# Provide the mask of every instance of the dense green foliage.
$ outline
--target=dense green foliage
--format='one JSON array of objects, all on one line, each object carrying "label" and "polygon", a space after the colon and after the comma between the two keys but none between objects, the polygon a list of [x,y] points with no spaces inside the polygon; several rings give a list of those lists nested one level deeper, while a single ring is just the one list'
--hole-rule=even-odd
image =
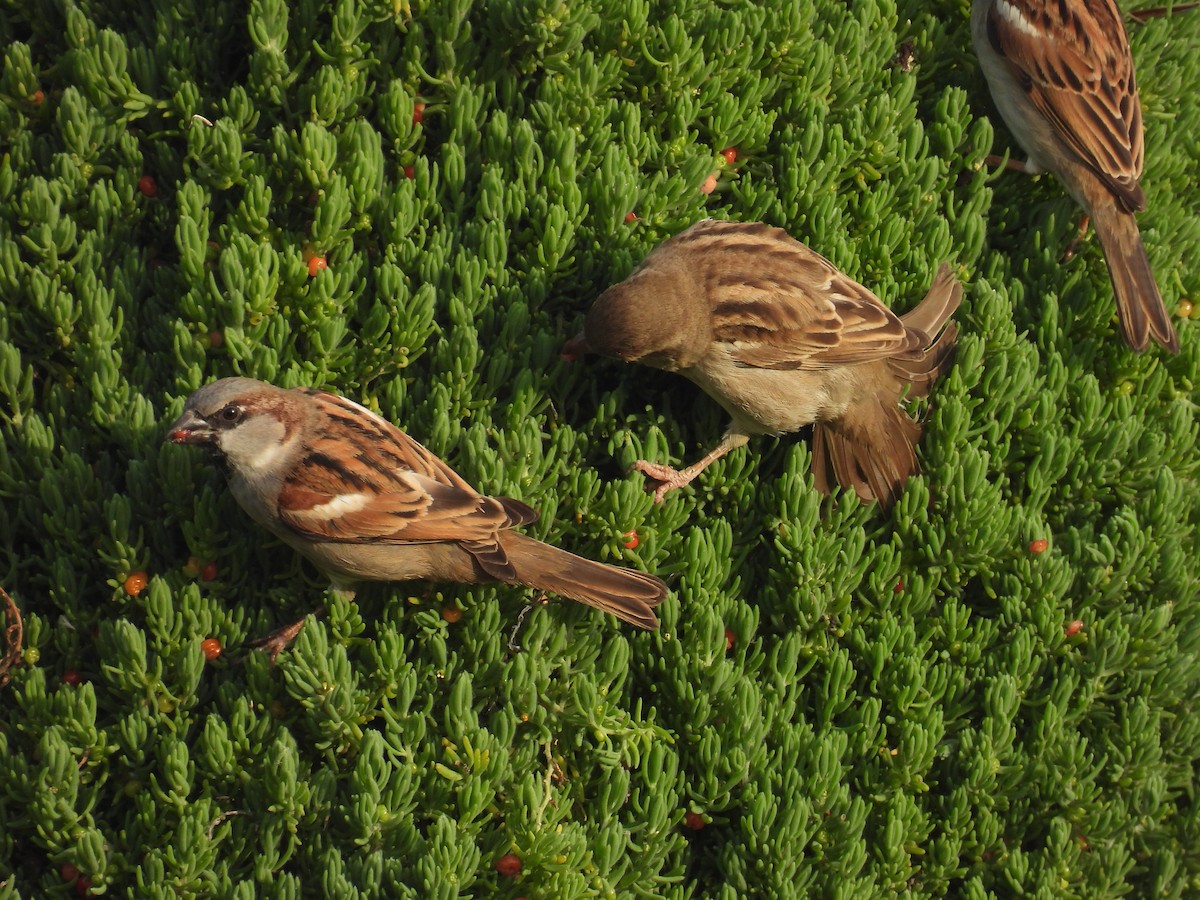
[{"label": "dense green foliage", "polygon": [[[76,872],[117,896],[842,896],[1178,896],[1200,892],[1200,596],[1195,324],[1179,318],[1183,353],[1132,355],[1119,342],[1105,265],[1095,241],[1062,263],[1078,212],[1054,182],[985,170],[984,154],[1010,150],[970,51],[966,1],[804,0],[770,11],[743,0],[415,1],[5,0],[0,9],[0,582],[25,612],[27,656],[0,694],[0,898],[71,895]],[[756,440],[656,508],[626,468],[634,459],[694,460],[725,427],[718,408],[677,377],[602,361],[566,364],[556,354],[593,298],[663,239],[706,215],[780,224],[901,309],[915,304],[944,258],[968,281],[958,364],[928,404],[924,469],[891,512],[813,492],[805,436]],[[657,571],[674,585],[659,634],[641,633],[570,602],[542,606],[517,588],[410,584],[366,589],[352,606],[243,515],[202,453],[162,444],[163,428],[200,383],[231,373],[328,387],[380,410],[489,493],[519,497],[542,510],[533,533],[583,554]],[[1147,130],[1145,238],[1169,307],[1199,290],[1200,16],[1181,15],[1132,29]],[[324,601],[331,606],[272,667],[247,642]],[[494,866],[508,852],[524,863],[516,878]],[[146,569],[150,584],[132,597],[124,581]],[[213,663],[200,650],[209,636],[227,648]],[[888,62],[910,39],[915,65]]]}]

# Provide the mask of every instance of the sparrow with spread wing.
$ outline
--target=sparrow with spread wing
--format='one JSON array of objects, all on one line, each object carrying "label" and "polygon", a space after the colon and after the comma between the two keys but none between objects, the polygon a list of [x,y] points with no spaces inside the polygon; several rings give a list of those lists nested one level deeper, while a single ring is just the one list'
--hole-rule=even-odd
[{"label": "sparrow with spread wing", "polygon": [[583,331],[563,348],[566,357],[585,350],[682,374],[700,386],[728,412],[733,422],[715,450],[682,471],[640,459],[634,466],[655,481],[654,496],[660,503],[667,492],[691,482],[705,467],[758,434],[781,434],[814,424],[813,467],[816,486],[827,492],[834,481],[855,490],[863,501],[894,502],[906,478],[919,470],[914,448],[922,429],[901,407],[902,394],[923,397],[951,364],[958,329],[949,319],[961,301],[961,285],[943,264],[922,304],[898,318],[869,291],[781,229],[762,224],[704,220],[658,246],[628,278],[603,292],[588,312]]}]

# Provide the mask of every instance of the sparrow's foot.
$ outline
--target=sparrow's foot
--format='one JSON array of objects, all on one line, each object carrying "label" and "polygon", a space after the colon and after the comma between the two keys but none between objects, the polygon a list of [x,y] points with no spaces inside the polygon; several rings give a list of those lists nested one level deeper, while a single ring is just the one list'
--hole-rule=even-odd
[{"label": "sparrow's foot", "polygon": [[1070,261],[1076,255],[1079,245],[1087,234],[1090,226],[1090,217],[1085,213],[1079,221],[1077,233],[1068,245],[1062,256],[1062,262]]},{"label": "sparrow's foot", "polygon": [[659,483],[655,485],[648,485],[647,490],[652,491],[655,503],[662,503],[666,494],[671,491],[689,484],[700,473],[692,467],[681,471],[667,465],[652,463],[645,460],[639,460],[631,467],[647,476],[652,481]]},{"label": "sparrow's foot", "polygon": [[[305,617],[248,644],[253,648],[268,652],[271,665],[275,665],[278,655],[294,641],[304,626],[307,617]],[[314,614],[319,616],[324,613],[324,609],[320,608]]]},{"label": "sparrow's foot", "polygon": [[985,157],[984,164],[988,167],[993,169],[1002,167],[1007,170],[1019,172],[1032,175],[1041,173],[1042,169],[1032,165],[1026,160],[1020,160],[993,154]]}]

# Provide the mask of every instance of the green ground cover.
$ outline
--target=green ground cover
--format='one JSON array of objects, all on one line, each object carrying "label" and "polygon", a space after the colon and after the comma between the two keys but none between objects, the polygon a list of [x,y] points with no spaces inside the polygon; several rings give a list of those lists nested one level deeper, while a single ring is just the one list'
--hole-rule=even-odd
[{"label": "green ground cover", "polygon": [[[24,655],[0,694],[0,899],[106,891],[114,896],[349,897],[1193,896],[1200,891],[1200,691],[1196,385],[1200,356],[1195,323],[1177,317],[1182,353],[1133,355],[1120,344],[1104,261],[1094,239],[1063,263],[1079,212],[1054,181],[987,171],[983,156],[1011,149],[970,50],[967,3],[816,0],[781,5],[740,2],[418,2],[9,0],[0,5],[0,583],[25,613]],[[607,361],[566,364],[557,353],[599,291],[624,276],[657,243],[706,215],[784,226],[900,310],[916,304],[943,259],[966,281],[957,366],[925,408],[924,471],[890,512],[813,491],[805,436],[757,439],[656,508],[626,467],[636,459],[691,460],[719,438],[725,416],[683,379]],[[328,387],[381,411],[488,493],[524,499],[542,511],[531,533],[585,555],[655,571],[673,584],[659,633],[640,633],[573,603],[534,607],[519,588],[411,584],[367,589],[353,605],[325,595],[321,578],[241,513],[211,462],[162,438],[193,388],[229,374]],[[1148,137],[1142,231],[1169,309],[1199,292],[1200,14],[1131,27]],[[273,667],[246,643],[324,601],[331,607]],[[207,662],[200,644],[215,636],[226,650]],[[140,570],[149,583],[133,597],[124,584]],[[522,861],[516,876],[496,868],[509,853]]]}]

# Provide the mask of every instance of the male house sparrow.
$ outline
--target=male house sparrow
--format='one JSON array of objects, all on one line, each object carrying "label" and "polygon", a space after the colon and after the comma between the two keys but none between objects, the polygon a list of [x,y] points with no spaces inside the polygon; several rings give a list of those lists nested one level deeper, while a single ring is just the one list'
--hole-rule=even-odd
[{"label": "male house sparrow", "polygon": [[474,583],[492,580],[532,587],[583,602],[648,630],[659,626],[652,608],[666,598],[667,586],[656,577],[587,560],[509,529],[536,520],[537,512],[518,500],[482,496],[440,459],[389,422],[350,400],[313,388],[284,389],[247,378],[226,378],[201,387],[188,398],[183,413],[168,431],[168,441],[204,446],[226,461],[230,489],[242,508],[255,520],[312,561],[340,589],[351,589],[357,582],[420,579]]},{"label": "male house sparrow", "polygon": [[1134,214],[1145,208],[1145,195],[1139,183],[1143,165],[1143,127],[1131,53],[1125,27],[1114,0],[972,0],[972,36],[978,57],[998,110],[1029,157],[1023,168],[1030,173],[1052,171],[1089,216],[1103,249],[1114,289],[1123,339],[1133,350],[1144,351],[1150,337],[1175,354],[1180,344],[1152,274]]},{"label": "male house sparrow", "polygon": [[895,500],[905,479],[919,470],[914,450],[922,428],[899,407],[903,389],[923,398],[952,361],[957,329],[949,319],[960,303],[962,287],[943,264],[923,302],[903,317],[896,317],[870,292],[782,230],[763,224],[704,220],[658,246],[626,280],[603,291],[587,314],[584,330],[567,344],[571,351],[586,350],[683,374],[702,388],[728,412],[733,422],[715,450],[682,471],[641,460],[634,466],[657,482],[655,500],[693,480],[704,468],[756,434],[792,432],[814,422],[813,470],[817,488],[828,493],[832,481],[854,488],[864,502],[876,499],[886,506]]}]

